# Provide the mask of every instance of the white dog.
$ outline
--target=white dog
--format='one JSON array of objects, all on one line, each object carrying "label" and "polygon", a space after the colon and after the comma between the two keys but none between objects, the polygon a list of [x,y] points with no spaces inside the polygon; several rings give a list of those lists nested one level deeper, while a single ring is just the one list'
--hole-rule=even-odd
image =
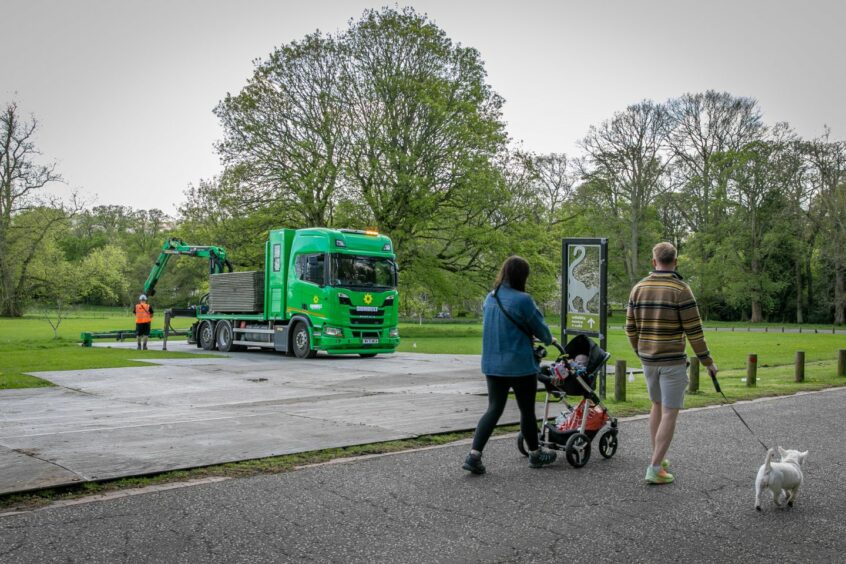
[{"label": "white dog", "polygon": [[779,446],[778,450],[781,457],[781,462],[772,462],[774,452],[772,448],[768,450],[765,462],[759,469],[756,480],[756,487],[755,506],[756,510],[761,511],[760,496],[768,487],[772,493],[774,503],[781,508],[782,502],[782,495],[786,495],[787,505],[792,507],[803,481],[803,474],[801,468],[807,455],[807,451],[803,452],[795,450],[786,450]]}]

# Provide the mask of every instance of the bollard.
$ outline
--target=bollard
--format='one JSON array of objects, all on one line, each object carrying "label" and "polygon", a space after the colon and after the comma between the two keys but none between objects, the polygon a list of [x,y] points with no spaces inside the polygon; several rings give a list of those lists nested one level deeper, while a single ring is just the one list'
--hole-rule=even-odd
[{"label": "bollard", "polygon": [[615,367],[615,381],[614,400],[617,402],[626,402],[626,360],[617,360]]},{"label": "bollard", "polygon": [[805,368],[805,351],[796,351],[795,368],[795,382],[799,383],[804,382]]},{"label": "bollard", "polygon": [[757,365],[757,354],[748,354],[747,367],[747,379],[746,383],[747,387],[756,387]]},{"label": "bollard", "polygon": [[689,381],[688,392],[699,392],[699,385],[700,363],[698,357],[694,356],[690,357],[689,370]]},{"label": "bollard", "polygon": [[846,349],[840,349],[838,352],[838,365],[837,372],[838,376],[846,376]]}]

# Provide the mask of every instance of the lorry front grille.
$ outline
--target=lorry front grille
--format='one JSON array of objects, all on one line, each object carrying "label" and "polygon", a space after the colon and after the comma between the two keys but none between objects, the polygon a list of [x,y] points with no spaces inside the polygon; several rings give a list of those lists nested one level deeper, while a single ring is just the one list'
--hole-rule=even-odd
[{"label": "lorry front grille", "polygon": [[356,310],[354,307],[350,311],[350,325],[382,325],[384,321],[384,309],[380,308],[376,311],[361,312]]},{"label": "lorry front grille", "polygon": [[355,338],[380,338],[379,332],[369,331],[356,331],[352,331],[352,336]]}]

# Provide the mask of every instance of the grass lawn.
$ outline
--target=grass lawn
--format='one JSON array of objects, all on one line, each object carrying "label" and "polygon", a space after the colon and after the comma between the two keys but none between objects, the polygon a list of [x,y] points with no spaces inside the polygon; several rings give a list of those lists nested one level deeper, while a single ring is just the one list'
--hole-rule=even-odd
[{"label": "grass lawn", "polygon": [[[846,385],[846,378],[836,376],[837,349],[846,349],[846,336],[827,333],[783,333],[707,332],[706,339],[720,370],[718,378],[725,394],[730,400],[779,395]],[[428,325],[405,324],[400,327],[401,345],[399,350],[410,352],[436,352],[456,354],[481,354],[481,324]],[[618,404],[614,400],[614,371],[610,369],[607,378],[607,404],[615,415],[628,415],[647,412],[650,406],[643,376],[637,373],[634,382],[627,382],[627,402]],[[624,359],[629,367],[641,367],[622,330],[611,329],[608,338],[608,352],[612,353],[611,362]],[[704,367],[700,372],[700,392],[687,395],[686,406],[695,407],[718,403],[723,400],[714,390]],[[758,354],[757,387],[749,388],[745,383],[747,358],[750,353]],[[794,383],[794,363],[797,350],[804,350],[806,359],[805,382],[800,384]],[[551,347],[547,361],[554,359],[555,351]],[[558,334],[558,328],[553,326],[553,333]],[[545,394],[539,394],[538,399],[542,400]]]},{"label": "grass lawn", "polygon": [[[846,335],[804,333],[800,334],[784,333],[706,332],[706,339],[713,356],[721,370],[745,369],[748,354],[755,352],[758,356],[759,371],[766,367],[794,364],[796,350],[805,350],[806,362],[821,360],[836,360],[837,349],[846,349]],[[404,324],[400,326],[401,344],[399,350],[406,352],[434,352],[454,354],[481,354],[481,323],[458,325],[430,325]],[[625,360],[629,366],[639,366],[637,359],[621,329],[611,329],[608,336],[608,350],[612,355],[611,363],[617,359]],[[552,326],[553,334],[558,334],[558,327]],[[550,357],[554,356],[553,348],[549,352]]]},{"label": "grass lawn", "polygon": [[[75,311],[59,325],[59,339],[55,338],[49,324],[37,313],[18,319],[0,318],[0,389],[51,386],[49,382],[23,373],[40,371],[141,366],[145,363],[133,361],[141,355],[151,358],[179,358],[193,355],[156,350],[140,351],[127,349],[83,348],[79,346],[79,334],[83,331],[103,331],[134,328],[134,317],[127,313],[116,313],[114,309],[106,309]],[[186,318],[177,318],[174,322],[175,328],[188,328],[192,320]],[[163,316],[154,317],[153,328],[162,328]]]},{"label": "grass lawn", "polygon": [[[105,331],[134,328],[134,318],[130,313],[112,307],[73,311],[60,325],[58,339],[54,338],[50,325],[37,312],[18,319],[0,318],[0,389],[45,386],[50,383],[22,373],[48,370],[101,368],[139,365],[137,350],[78,347],[81,331]],[[835,360],[838,349],[846,348],[846,336],[827,333],[756,333],[720,331],[706,333],[706,337],[724,378],[741,378],[748,353],[758,353],[759,373],[765,379],[768,368],[786,366],[791,372],[796,350],[805,350],[809,378],[813,362]],[[480,322],[452,323],[423,324],[404,323],[400,325],[401,343],[399,350],[407,352],[461,354],[480,354],[482,329]],[[638,366],[637,361],[621,329],[610,329],[608,351],[612,353],[612,362],[617,359],[626,360],[629,366]],[[150,350],[142,354],[151,358],[178,358],[185,354]],[[175,318],[174,325],[178,328],[188,328],[193,320],[186,318]],[[156,315],[152,328],[161,328],[164,316]]]}]

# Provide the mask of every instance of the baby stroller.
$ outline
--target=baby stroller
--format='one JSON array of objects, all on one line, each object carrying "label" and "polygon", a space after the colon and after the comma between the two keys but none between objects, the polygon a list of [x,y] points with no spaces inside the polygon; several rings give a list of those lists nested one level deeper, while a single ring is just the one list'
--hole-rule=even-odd
[{"label": "baby stroller", "polygon": [[[539,436],[539,445],[554,450],[564,450],[567,461],[575,468],[584,466],[590,458],[592,441],[599,434],[599,452],[606,460],[614,456],[618,446],[617,419],[609,416],[606,408],[594,391],[596,373],[611,356],[585,335],[578,335],[563,347],[555,342],[560,354],[554,363],[543,365],[537,378],[546,388],[543,423]],[[550,420],[550,408],[551,398],[562,401],[567,408],[554,420]],[[517,440],[518,449],[524,456],[528,456],[528,451],[523,435],[519,432]],[[569,395],[583,398],[575,408],[565,398]]]}]

